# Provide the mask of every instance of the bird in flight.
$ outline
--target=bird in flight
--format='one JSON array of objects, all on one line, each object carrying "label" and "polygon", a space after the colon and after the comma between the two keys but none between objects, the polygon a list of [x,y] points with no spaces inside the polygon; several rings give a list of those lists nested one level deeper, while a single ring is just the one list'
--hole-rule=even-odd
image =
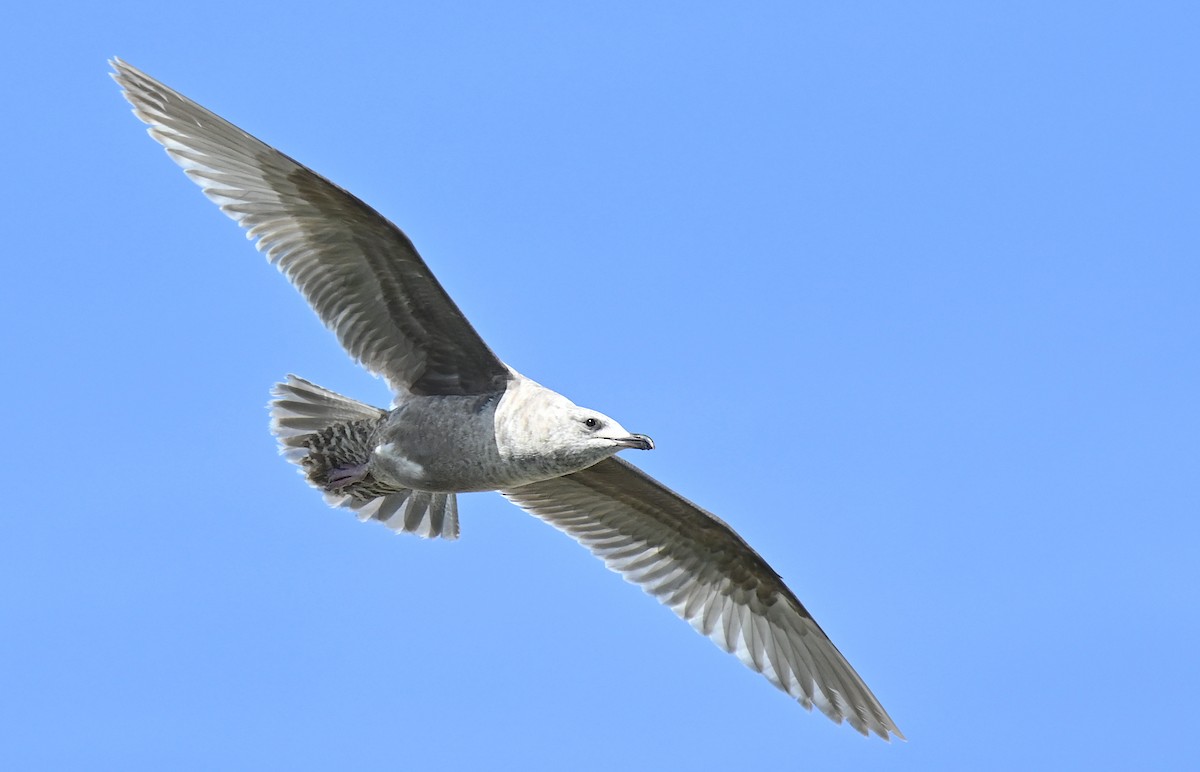
[{"label": "bird in flight", "polygon": [[459,533],[456,493],[493,490],[581,543],[615,571],[656,598],[699,631],[809,709],[815,706],[835,722],[846,721],[861,733],[904,738],[875,696],[776,572],[723,521],[674,492],[615,454],[626,449],[652,450],[654,441],[525,377],[499,359],[475,331],[400,229],[347,191],[123,61],[113,59],[113,76],[153,138],[218,207],[245,229],[260,251],[293,283],[352,357],[371,373],[384,377],[395,395],[391,409],[376,408],[293,376],[273,387],[272,428],[284,454],[331,503],[400,532],[454,539]]}]

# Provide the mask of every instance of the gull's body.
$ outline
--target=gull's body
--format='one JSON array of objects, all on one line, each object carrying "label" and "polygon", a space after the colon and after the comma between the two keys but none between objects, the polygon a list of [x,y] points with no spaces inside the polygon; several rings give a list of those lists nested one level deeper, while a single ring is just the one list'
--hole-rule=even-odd
[{"label": "gull's body", "polygon": [[814,704],[832,719],[881,736],[902,735],[872,693],[776,573],[730,527],[614,455],[623,448],[652,449],[653,441],[520,375],[496,357],[476,333],[399,229],[346,191],[123,62],[114,59],[115,77],[152,135],[216,204],[237,222],[302,293],[349,353],[369,371],[384,376],[397,396],[390,410],[372,407],[292,376],[273,390],[272,426],[284,453],[331,502],[400,531],[451,538],[458,536],[456,493],[494,490],[579,541],[615,570],[656,597],[700,631],[810,709]]}]

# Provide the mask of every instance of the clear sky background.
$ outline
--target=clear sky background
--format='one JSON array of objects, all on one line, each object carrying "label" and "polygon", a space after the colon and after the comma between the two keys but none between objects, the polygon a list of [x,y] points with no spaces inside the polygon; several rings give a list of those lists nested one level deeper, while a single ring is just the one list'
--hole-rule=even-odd
[{"label": "clear sky background", "polygon": [[[1195,769],[1200,531],[1200,230],[1200,14],[1193,3],[391,3],[388,9],[216,1],[199,4],[24,4],[4,11],[2,355],[6,497],[0,546],[0,768],[188,771],[192,769]],[[290,371],[375,404],[389,400],[385,385],[356,368],[299,297],[147,137],[105,72],[117,54],[348,188],[403,227],[488,343],[520,371],[655,438],[659,449],[628,457],[730,523],[783,574],[910,738],[888,745],[806,712],[557,532],[489,493],[464,496],[457,544],[400,537],[329,508],[276,453],[264,409],[270,385]]]}]

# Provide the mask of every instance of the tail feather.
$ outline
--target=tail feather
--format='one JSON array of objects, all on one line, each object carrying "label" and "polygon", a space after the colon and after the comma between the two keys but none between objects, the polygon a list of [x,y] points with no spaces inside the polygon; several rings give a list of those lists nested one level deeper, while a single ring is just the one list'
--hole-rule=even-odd
[{"label": "tail feather", "polygon": [[[323,483],[329,469],[345,461],[336,454],[346,452],[347,435],[361,433],[363,447],[355,448],[355,455],[365,458],[370,454],[369,434],[365,428],[382,419],[387,412],[328,390],[294,375],[289,375],[287,381],[274,385],[270,407],[272,432],[279,441],[281,454],[298,466],[310,484],[322,491],[329,505],[350,509],[362,520],[378,520],[397,532],[414,533],[424,538],[457,538],[459,529],[455,494],[433,493],[387,486],[369,477],[361,482],[341,488],[329,489]],[[331,447],[327,441],[335,434],[340,444],[338,448]],[[363,428],[355,431],[354,423]]]},{"label": "tail feather", "polygon": [[281,453],[297,464],[307,453],[307,443],[312,434],[338,423],[367,419],[378,419],[385,415],[386,411],[333,392],[289,373],[286,382],[276,384],[270,392],[274,398],[270,403],[271,431],[279,441]]},{"label": "tail feather", "polygon": [[401,489],[400,491],[364,501],[348,495],[327,492],[324,497],[329,504],[354,510],[359,520],[376,520],[398,533],[404,532],[413,533],[423,538],[440,537],[450,539],[458,538],[459,532],[456,498],[455,494],[434,493]]}]

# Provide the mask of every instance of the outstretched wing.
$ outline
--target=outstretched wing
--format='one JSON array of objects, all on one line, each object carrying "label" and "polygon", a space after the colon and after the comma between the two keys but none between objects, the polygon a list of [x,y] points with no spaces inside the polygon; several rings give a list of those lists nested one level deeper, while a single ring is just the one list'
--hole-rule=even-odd
[{"label": "outstretched wing", "polygon": [[242,226],[274,265],[297,287],[350,354],[371,372],[385,376],[393,389],[418,394],[483,394],[501,389],[509,376],[508,369],[488,348],[427,267],[405,234],[358,198],[204,108],[116,58],[113,77],[120,84],[137,117],[150,126],[149,133],[223,211]]},{"label": "outstretched wing", "polygon": [[810,709],[814,705],[836,722],[848,721],[858,732],[904,738],[879,702],[799,601],[764,560],[725,523],[674,493],[629,463],[614,457],[577,473],[501,492],[511,501],[579,541],[614,570],[661,601],[692,626]]}]

